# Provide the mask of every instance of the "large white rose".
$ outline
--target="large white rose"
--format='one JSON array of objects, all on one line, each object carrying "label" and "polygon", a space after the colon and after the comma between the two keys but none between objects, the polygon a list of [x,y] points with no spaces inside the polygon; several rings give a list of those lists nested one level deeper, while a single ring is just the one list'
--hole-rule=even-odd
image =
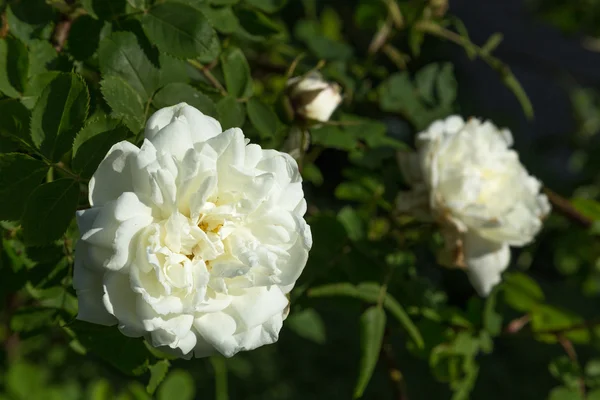
[{"label": "large white rose", "polygon": [[287,87],[289,98],[296,113],[308,119],[323,122],[327,122],[335,110],[342,101],[341,90],[340,86],[335,83],[331,83],[323,79],[319,73],[314,72],[305,76],[295,77],[288,80]]},{"label": "large white rose", "polygon": [[487,295],[499,281],[510,260],[509,246],[522,246],[530,243],[541,228],[543,218],[551,211],[547,197],[540,193],[541,183],[529,175],[519,160],[517,153],[510,148],[513,142],[511,134],[507,129],[500,130],[490,122],[472,118],[465,122],[460,116],[451,116],[444,120],[436,121],[417,137],[417,152],[400,154],[399,159],[401,169],[406,180],[413,188],[412,192],[401,194],[398,200],[399,208],[423,214],[427,212],[438,222],[444,225],[444,235],[448,245],[458,252],[455,262],[464,266],[475,289],[482,295]]},{"label": "large white rose", "polygon": [[202,357],[218,352],[226,356],[275,342],[287,314],[288,300],[286,296],[304,268],[312,242],[310,229],[303,218],[306,208],[297,164],[289,155],[248,143],[240,129],[235,128],[222,132],[219,122],[184,103],[157,111],[147,122],[144,142],[140,149],[127,141],[114,144],[88,184],[90,208],[76,213],[81,235],[76,247],[74,284],[79,301],[78,319],[105,325],[117,324],[123,334],[133,337],[144,336],[151,345],[182,357]]}]

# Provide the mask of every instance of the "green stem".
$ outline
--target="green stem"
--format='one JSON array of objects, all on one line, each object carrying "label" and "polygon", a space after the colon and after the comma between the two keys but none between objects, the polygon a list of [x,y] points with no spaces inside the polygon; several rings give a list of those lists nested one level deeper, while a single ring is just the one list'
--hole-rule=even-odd
[{"label": "green stem", "polygon": [[435,23],[431,21],[420,21],[415,24],[414,29],[455,43],[465,48],[469,52],[477,56],[488,64],[493,69],[499,73],[504,83],[513,93],[519,101],[527,117],[533,118],[534,114],[533,107],[524,90],[511,71],[509,67],[497,58],[491,55],[485,50],[471,42],[466,38]]},{"label": "green stem", "polygon": [[225,359],[221,356],[212,356],[210,360],[214,370],[215,376],[215,400],[228,400],[228,383],[227,368],[225,363]]},{"label": "green stem", "polygon": [[46,180],[48,183],[53,181],[54,173],[54,168],[52,167],[51,166],[48,170],[46,178]]},{"label": "green stem", "polygon": [[210,71],[208,67],[203,65],[197,61],[192,59],[187,59],[188,63],[198,69],[207,79],[223,96],[227,96],[228,94],[224,87],[214,76]]}]

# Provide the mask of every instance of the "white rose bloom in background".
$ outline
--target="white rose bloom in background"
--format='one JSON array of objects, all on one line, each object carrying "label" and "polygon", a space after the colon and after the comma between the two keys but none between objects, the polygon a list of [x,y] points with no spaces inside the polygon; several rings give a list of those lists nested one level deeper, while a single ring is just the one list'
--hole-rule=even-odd
[{"label": "white rose bloom in background", "polygon": [[341,90],[340,86],[336,83],[332,83],[325,81],[319,73],[314,72],[305,76],[295,77],[288,80],[287,85],[288,95],[295,112],[306,118],[322,122],[327,122],[335,110],[342,101]]},{"label": "white rose bloom in background", "polygon": [[460,116],[451,116],[444,120],[436,121],[417,137],[417,152],[400,154],[399,163],[406,180],[412,187],[412,192],[401,194],[398,199],[398,208],[423,216],[426,212],[442,225],[447,247],[454,247],[455,263],[465,268],[472,284],[479,294],[485,296],[501,279],[501,275],[511,260],[509,246],[523,246],[531,242],[542,227],[542,220],[550,211],[550,205],[546,196],[540,193],[541,183],[527,172],[519,160],[517,153],[510,148],[513,142],[510,131],[505,129],[500,130],[490,122],[472,118],[465,122]]},{"label": "white rose bloom in background", "polygon": [[132,337],[145,337],[151,345],[182,357],[202,357],[218,352],[229,357],[240,351],[253,349],[276,341],[288,308],[288,294],[305,266],[312,240],[310,230],[303,217],[306,207],[297,164],[289,155],[248,143],[240,129],[235,128],[222,132],[219,122],[184,103],[157,111],[147,122],[144,144],[139,148],[126,141],[114,144],[88,184],[90,208],[76,213],[81,236],[76,248],[74,282],[79,302],[78,319],[105,325],[117,325],[123,334]]}]

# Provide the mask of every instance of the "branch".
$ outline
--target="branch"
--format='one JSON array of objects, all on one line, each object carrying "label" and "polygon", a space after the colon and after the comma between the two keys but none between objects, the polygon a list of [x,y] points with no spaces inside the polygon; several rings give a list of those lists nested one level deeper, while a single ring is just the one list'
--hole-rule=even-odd
[{"label": "branch", "polygon": [[380,353],[380,357],[385,361],[387,367],[389,379],[393,386],[394,394],[394,398],[398,400],[409,400],[406,391],[406,387],[403,376],[398,366],[392,346],[389,340],[389,329],[386,329]]},{"label": "branch", "polygon": [[[557,337],[558,341],[573,364],[580,366],[577,354],[572,342],[565,337],[561,334],[558,334]],[[585,382],[583,376],[578,377],[579,391],[582,398],[586,399],[586,391]]]},{"label": "branch", "polygon": [[556,212],[586,228],[590,228],[594,222],[582,214],[577,210],[573,207],[570,201],[554,192],[546,187],[542,190],[545,193]]}]

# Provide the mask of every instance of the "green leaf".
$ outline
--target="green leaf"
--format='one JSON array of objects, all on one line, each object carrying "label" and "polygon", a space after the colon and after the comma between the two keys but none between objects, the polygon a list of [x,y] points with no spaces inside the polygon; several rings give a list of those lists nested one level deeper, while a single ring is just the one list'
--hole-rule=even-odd
[{"label": "green leaf", "polygon": [[77,155],[78,150],[81,145],[92,137],[101,133],[113,130],[119,126],[119,121],[112,118],[106,115],[98,115],[87,120],[85,125],[78,133],[73,143],[73,158]]},{"label": "green leaf", "polygon": [[152,43],[156,44],[159,49],[178,57],[189,58],[194,58],[213,53],[215,45],[219,41],[216,33],[205,16],[198,9],[182,3],[168,1],[152,7],[142,18],[142,24],[145,32]]},{"label": "green leaf", "polygon": [[28,91],[31,77],[47,72],[50,64],[59,56],[57,52],[50,42],[43,40],[39,40],[35,39],[30,41],[28,46],[29,48],[29,58],[28,81],[25,90],[25,94]]},{"label": "green leaf", "polygon": [[29,125],[31,116],[29,111],[17,99],[2,99],[0,102],[0,108],[3,112],[0,112],[0,136],[9,136],[16,140],[30,144],[31,142]]},{"label": "green leaf", "polygon": [[109,381],[105,379],[102,379],[91,382],[86,391],[86,399],[93,400],[106,400],[113,399],[114,395],[112,391],[112,387]]},{"label": "green leaf", "polygon": [[130,32],[117,32],[101,40],[98,53],[100,68],[103,75],[115,75],[120,77],[138,92],[144,102],[149,99],[156,89],[160,78],[158,70],[149,60],[139,44],[135,35]]},{"label": "green leaf", "polygon": [[208,0],[208,3],[212,5],[219,6],[233,5],[238,3],[241,0]]},{"label": "green leaf", "polygon": [[347,200],[361,202],[365,203],[369,201],[374,197],[373,193],[362,185],[356,182],[342,182],[336,187],[335,192],[335,197],[342,200]]},{"label": "green leaf", "polygon": [[29,64],[28,51],[24,44],[12,37],[8,37],[0,40],[0,92],[4,93],[6,96],[15,98],[20,96],[24,92],[27,80]]},{"label": "green leaf", "polygon": [[172,83],[185,83],[189,82],[188,67],[188,63],[185,61],[161,52],[159,56],[159,62],[160,66],[159,75],[159,85],[156,87],[163,87]]},{"label": "green leaf", "polygon": [[279,121],[277,116],[271,107],[255,97],[252,97],[247,103],[247,109],[248,117],[253,125],[261,135],[262,138],[266,138],[273,137],[277,131],[279,125]]},{"label": "green leaf", "polygon": [[239,33],[246,35],[248,39],[257,41],[264,40],[281,33],[281,27],[271,19],[261,12],[251,9],[244,8],[236,10],[236,15],[240,24],[241,28]]},{"label": "green leaf", "polygon": [[582,377],[582,374],[580,366],[566,355],[562,355],[554,359],[549,365],[548,369],[552,376],[563,383],[567,387],[573,390],[577,390],[579,386],[579,381]]},{"label": "green leaf", "polygon": [[212,26],[219,32],[225,34],[231,34],[240,28],[239,22],[231,7],[225,7],[215,8],[207,6],[201,8],[202,12],[206,15]]},{"label": "green leaf", "polygon": [[310,341],[320,344],[324,344],[326,340],[325,326],[319,314],[314,309],[310,308],[291,314],[286,321],[286,327],[290,329],[299,336]]},{"label": "green leaf", "polygon": [[426,101],[432,105],[435,101],[435,89],[436,77],[439,71],[439,64],[435,63],[427,65],[419,70],[415,75],[415,84],[420,96]]},{"label": "green leaf", "polygon": [[128,135],[128,131],[123,125],[115,129],[99,133],[83,142],[77,149],[77,153],[74,153],[72,167],[74,171],[78,173],[81,177],[88,178],[92,176],[100,163],[114,144],[125,139]]},{"label": "green leaf", "polygon": [[[382,290],[381,286],[375,283],[362,283],[357,286],[347,283],[336,283],[321,286],[310,289],[308,293],[310,297],[346,296],[359,299],[368,303],[378,303],[382,294]],[[420,348],[424,348],[424,342],[421,334],[410,318],[408,314],[400,304],[388,293],[383,293],[383,305],[402,325],[415,343]]]},{"label": "green leaf", "polygon": [[360,368],[358,380],[354,390],[354,398],[361,398],[371,378],[378,360],[383,338],[386,322],[386,317],[385,313],[380,307],[372,306],[365,311],[360,318],[361,330],[361,353]]},{"label": "green leaf", "polygon": [[55,240],[59,239],[66,230],[74,216],[76,211],[80,192],[78,182],[71,179],[60,179],[39,186],[33,191],[26,203],[22,218],[23,231],[25,242],[31,245],[40,245],[47,244]]},{"label": "green leaf", "polygon": [[0,154],[0,220],[18,220],[22,215],[27,199],[37,186],[40,185],[47,172],[48,168],[46,164],[27,155],[15,153]]},{"label": "green leaf", "polygon": [[[408,314],[390,293],[385,293],[383,300],[383,305],[387,311],[389,311],[400,323],[405,329],[411,338],[419,348],[424,348],[424,340],[419,330],[410,318]],[[382,290],[381,286],[375,283],[362,283],[357,286],[358,293],[366,293],[370,292],[372,301],[373,302],[379,301]]]},{"label": "green leaf", "polygon": [[181,369],[177,369],[172,371],[158,388],[157,399],[160,400],[170,400],[174,399],[181,400],[190,400],[194,399],[195,391],[195,387],[194,382],[191,376],[187,371]]},{"label": "green leaf", "polygon": [[69,53],[77,60],[84,61],[91,57],[98,49],[100,41],[100,34],[104,24],[103,22],[96,19],[89,15],[82,15],[73,21],[69,34],[67,45]]},{"label": "green leaf", "polygon": [[379,105],[383,111],[396,112],[404,109],[408,105],[415,102],[414,99],[413,86],[407,73],[396,73],[389,76],[379,87]]},{"label": "green leaf", "polygon": [[349,151],[357,147],[357,141],[355,137],[339,127],[331,125],[324,125],[320,127],[311,129],[312,142],[326,147],[331,148]]},{"label": "green leaf", "polygon": [[233,97],[228,96],[221,99],[217,104],[217,110],[222,128],[224,130],[234,127],[242,127],[245,121],[246,115],[246,110],[243,104],[239,102]]},{"label": "green leaf", "polygon": [[42,153],[52,160],[57,161],[70,149],[76,134],[81,128],[87,116],[89,101],[89,94],[83,79],[78,75],[71,73],[60,73],[44,90],[33,109],[31,121],[31,135],[34,143]]},{"label": "green leaf", "polygon": [[103,326],[77,320],[66,326],[66,327],[75,337],[83,347],[122,372],[129,375],[139,375],[143,373],[148,369],[149,363],[149,353],[143,343],[142,338],[133,338],[124,336],[115,326],[111,327]]},{"label": "green leaf", "polygon": [[553,333],[544,333],[548,331],[557,331],[567,329],[569,330],[562,335],[575,343],[588,343],[590,338],[590,329],[583,326],[577,329],[571,327],[584,323],[580,316],[560,307],[547,304],[539,304],[531,310],[531,326],[532,330],[536,335],[537,340],[549,343],[557,343],[557,335]]},{"label": "green leaf", "polygon": [[347,205],[338,212],[337,218],[342,224],[346,230],[349,238],[353,241],[357,241],[362,240],[365,236],[365,231],[362,219],[355,209]]},{"label": "green leaf", "polygon": [[502,325],[502,314],[497,311],[496,309],[498,290],[493,290],[487,298],[485,302],[483,313],[483,327],[490,335],[495,336],[499,335],[501,331]]},{"label": "green leaf", "polygon": [[33,109],[39,97],[40,97],[44,90],[60,73],[59,71],[49,71],[31,77],[28,84],[23,97],[21,99],[22,104],[29,109]]},{"label": "green leaf", "polygon": [[594,389],[596,390],[592,390],[587,393],[586,398],[585,400],[600,400],[600,389]]},{"label": "green leaf", "polygon": [[117,76],[107,76],[101,83],[101,91],[104,98],[112,110],[112,117],[123,120],[124,124],[129,128],[132,133],[137,134],[144,126],[144,119],[145,113],[144,104],[138,93],[125,81],[121,78]]},{"label": "green leaf", "polygon": [[146,388],[147,392],[152,395],[167,375],[171,363],[167,360],[160,360],[155,364],[149,367],[150,373],[150,379],[148,384]]},{"label": "green leaf", "polygon": [[287,0],[245,0],[246,3],[263,11],[269,13],[273,13],[277,11],[283,7],[287,2]]},{"label": "green leaf", "polygon": [[55,10],[44,0],[28,0],[24,1],[12,2],[6,11],[7,21],[10,28],[10,33],[22,41],[27,44],[33,39],[40,38],[40,39],[49,40],[52,34],[54,27],[54,22],[56,15]]},{"label": "green leaf", "polygon": [[580,394],[575,390],[564,387],[557,387],[552,389],[548,397],[548,400],[583,400]]},{"label": "green leaf", "polygon": [[320,186],[324,183],[324,178],[320,170],[314,163],[312,163],[303,165],[302,172],[303,179],[311,183],[316,186]]},{"label": "green leaf", "polygon": [[0,153],[6,153],[13,152],[17,150],[19,146],[17,142],[7,137],[0,135]]},{"label": "green leaf", "polygon": [[454,75],[454,66],[450,63],[444,63],[441,68],[436,80],[436,85],[437,93],[440,105],[445,106],[450,106],[454,101],[456,97],[457,89],[458,85]]},{"label": "green leaf", "polygon": [[518,272],[505,275],[503,285],[505,302],[516,310],[526,312],[530,311],[537,305],[544,301],[544,295],[538,284],[531,278],[523,273]]},{"label": "green leaf", "polygon": [[30,399],[43,397],[49,376],[48,371],[32,364],[26,363],[22,361],[17,361],[11,365],[5,377],[5,383],[7,391],[11,394],[11,399]]},{"label": "green leaf", "polygon": [[10,322],[10,327],[12,331],[19,332],[29,332],[54,325],[56,318],[58,314],[56,309],[37,307],[27,307],[18,309],[12,316]]},{"label": "green leaf", "polygon": [[591,219],[600,221],[600,202],[591,199],[583,198],[576,198],[572,200],[572,204],[575,209],[585,216]]},{"label": "green leaf", "polygon": [[221,55],[221,62],[227,90],[230,95],[239,98],[247,98],[251,96],[253,91],[251,74],[249,65],[242,51],[238,48],[230,48]]},{"label": "green leaf", "polygon": [[156,108],[161,108],[171,106],[179,103],[184,102],[196,108],[205,114],[214,117],[218,116],[215,103],[207,96],[190,85],[183,83],[172,83],[159,90],[153,99],[153,103]]},{"label": "green leaf", "polygon": [[591,387],[596,388],[600,386],[600,359],[592,359],[586,363],[585,368],[585,378],[587,386]]},{"label": "green leaf", "polygon": [[118,16],[125,14],[127,4],[126,0],[82,0],[81,2],[83,7],[88,13],[96,18],[108,20],[108,19],[112,19]]}]

